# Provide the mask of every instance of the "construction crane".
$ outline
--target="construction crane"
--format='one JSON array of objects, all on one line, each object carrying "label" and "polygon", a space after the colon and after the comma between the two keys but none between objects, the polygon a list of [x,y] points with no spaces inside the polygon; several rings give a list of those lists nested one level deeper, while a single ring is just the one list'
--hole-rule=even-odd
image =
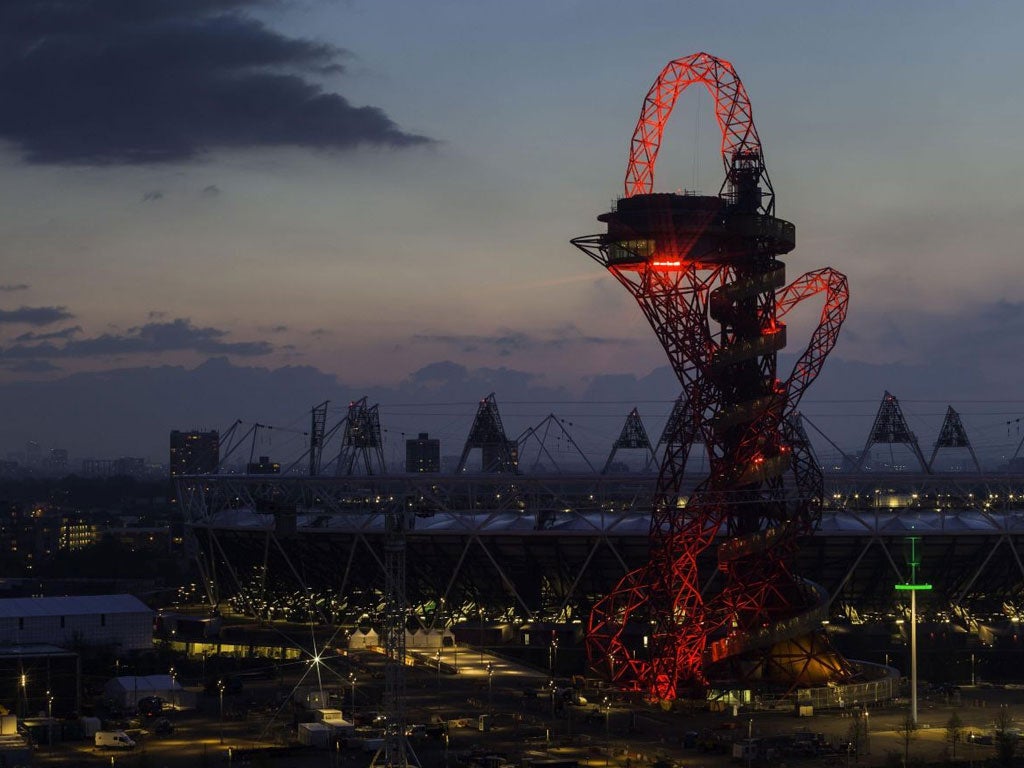
[{"label": "construction crane", "polygon": [[411,513],[404,499],[396,499],[386,513],[385,520],[384,564],[385,570],[383,620],[381,630],[382,643],[385,650],[384,741],[371,762],[372,767],[405,768],[409,766],[419,766],[419,762],[406,736],[405,683],[406,651],[406,621],[408,612],[406,596],[406,534]]},{"label": "construction crane", "polygon": [[309,446],[309,476],[315,476],[319,474],[321,457],[324,444],[327,415],[329,400],[311,408],[311,424]]}]

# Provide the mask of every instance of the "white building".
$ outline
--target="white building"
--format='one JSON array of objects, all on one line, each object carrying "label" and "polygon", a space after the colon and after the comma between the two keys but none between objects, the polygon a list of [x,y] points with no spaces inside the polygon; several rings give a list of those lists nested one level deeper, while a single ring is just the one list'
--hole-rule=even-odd
[{"label": "white building", "polygon": [[150,697],[158,697],[171,707],[181,709],[195,707],[195,694],[185,690],[171,675],[150,675],[148,676],[122,676],[109,679],[104,686],[104,695],[123,707],[132,709],[138,706],[139,700]]},{"label": "white building", "polygon": [[154,612],[133,595],[112,595],[0,599],[0,645],[17,645],[33,643],[46,643],[67,647],[77,644],[111,646],[120,651],[144,650],[152,647]]}]

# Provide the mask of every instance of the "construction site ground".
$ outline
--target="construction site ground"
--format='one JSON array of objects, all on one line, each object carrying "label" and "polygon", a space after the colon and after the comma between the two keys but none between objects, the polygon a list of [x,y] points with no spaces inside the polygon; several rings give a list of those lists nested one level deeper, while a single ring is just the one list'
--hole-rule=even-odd
[{"label": "construction site ground", "polygon": [[[1024,690],[990,684],[961,687],[957,693],[922,694],[919,703],[919,728],[907,739],[902,728],[910,706],[906,700],[870,708],[859,737],[854,711],[830,711],[797,718],[792,711],[741,709],[735,714],[695,708],[687,712],[669,711],[604,690],[582,690],[587,703],[559,703],[570,681],[552,677],[495,655],[464,649],[445,649],[439,666],[435,655],[419,654],[420,664],[407,669],[406,718],[412,730],[408,744],[423,768],[498,768],[506,764],[524,767],[531,762],[550,768],[565,768],[575,761],[581,766],[624,768],[742,766],[852,766],[899,765],[903,758],[930,763],[954,760],[970,765],[994,758],[993,731],[1002,711],[1012,723],[1024,724]],[[368,723],[378,712],[383,686],[383,656],[369,651],[325,662],[321,669],[285,668],[273,679],[247,680],[242,691],[224,699],[224,719],[217,692],[200,694],[197,709],[170,712],[175,732],[162,736],[151,734],[144,721],[130,731],[139,743],[133,751],[104,751],[82,741],[37,745],[36,765],[102,765],[152,767],[219,765],[357,768],[369,766],[375,754],[360,744],[361,738],[341,740],[324,749],[296,744],[296,723],[305,713],[292,703],[295,691],[323,688],[331,703],[350,717],[350,674],[357,678],[357,720]],[[962,722],[961,742],[950,744],[948,724],[955,712]],[[758,741],[744,756],[734,757],[733,743],[752,738]],[[440,724],[447,725],[447,740],[441,732]]]}]

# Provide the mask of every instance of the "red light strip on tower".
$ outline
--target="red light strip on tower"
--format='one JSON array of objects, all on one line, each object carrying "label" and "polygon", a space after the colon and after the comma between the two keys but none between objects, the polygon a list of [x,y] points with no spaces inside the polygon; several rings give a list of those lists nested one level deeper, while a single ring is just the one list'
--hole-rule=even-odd
[{"label": "red light strip on tower", "polygon": [[730,62],[702,52],[670,62],[663,70],[647,94],[631,141],[629,162],[625,179],[625,197],[653,192],[655,166],[665,126],[679,96],[689,86],[696,83],[704,85],[714,99],[716,120],[722,133],[721,154],[725,172],[729,172],[731,160],[738,151],[761,156],[761,145],[753,122],[750,101],[743,85]]}]

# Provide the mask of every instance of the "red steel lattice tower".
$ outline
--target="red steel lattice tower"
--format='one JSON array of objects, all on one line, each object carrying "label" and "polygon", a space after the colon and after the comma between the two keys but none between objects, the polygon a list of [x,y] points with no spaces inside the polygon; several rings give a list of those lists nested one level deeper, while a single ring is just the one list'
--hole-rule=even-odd
[{"label": "red steel lattice tower", "polygon": [[[632,139],[623,199],[598,219],[608,225],[604,234],[576,238],[571,242],[607,269],[634,296],[664,348],[683,388],[681,414],[667,443],[654,493],[648,565],[626,575],[591,611],[587,640],[590,663],[621,685],[645,691],[651,699],[672,699],[684,688],[700,688],[717,679],[757,681],[793,687],[847,676],[851,668],[829,648],[821,626],[828,600],[820,588],[790,571],[798,537],[813,530],[820,517],[822,478],[796,414],[796,406],[836,342],[849,295],[845,276],[829,268],[808,272],[787,286],[781,256],[795,248],[795,226],[774,216],[774,196],[746,92],[731,63],[700,52],[668,63],[648,93]],[[653,192],[654,170],[665,125],[681,92],[696,83],[714,96],[725,179],[717,197]],[[779,377],[776,355],[786,344],[785,316],[798,303],[821,292],[826,296],[819,324],[788,377]],[[707,451],[710,473],[687,498],[680,493],[686,461],[695,442]],[[697,560],[724,533],[716,553],[722,588],[702,596]]]}]

